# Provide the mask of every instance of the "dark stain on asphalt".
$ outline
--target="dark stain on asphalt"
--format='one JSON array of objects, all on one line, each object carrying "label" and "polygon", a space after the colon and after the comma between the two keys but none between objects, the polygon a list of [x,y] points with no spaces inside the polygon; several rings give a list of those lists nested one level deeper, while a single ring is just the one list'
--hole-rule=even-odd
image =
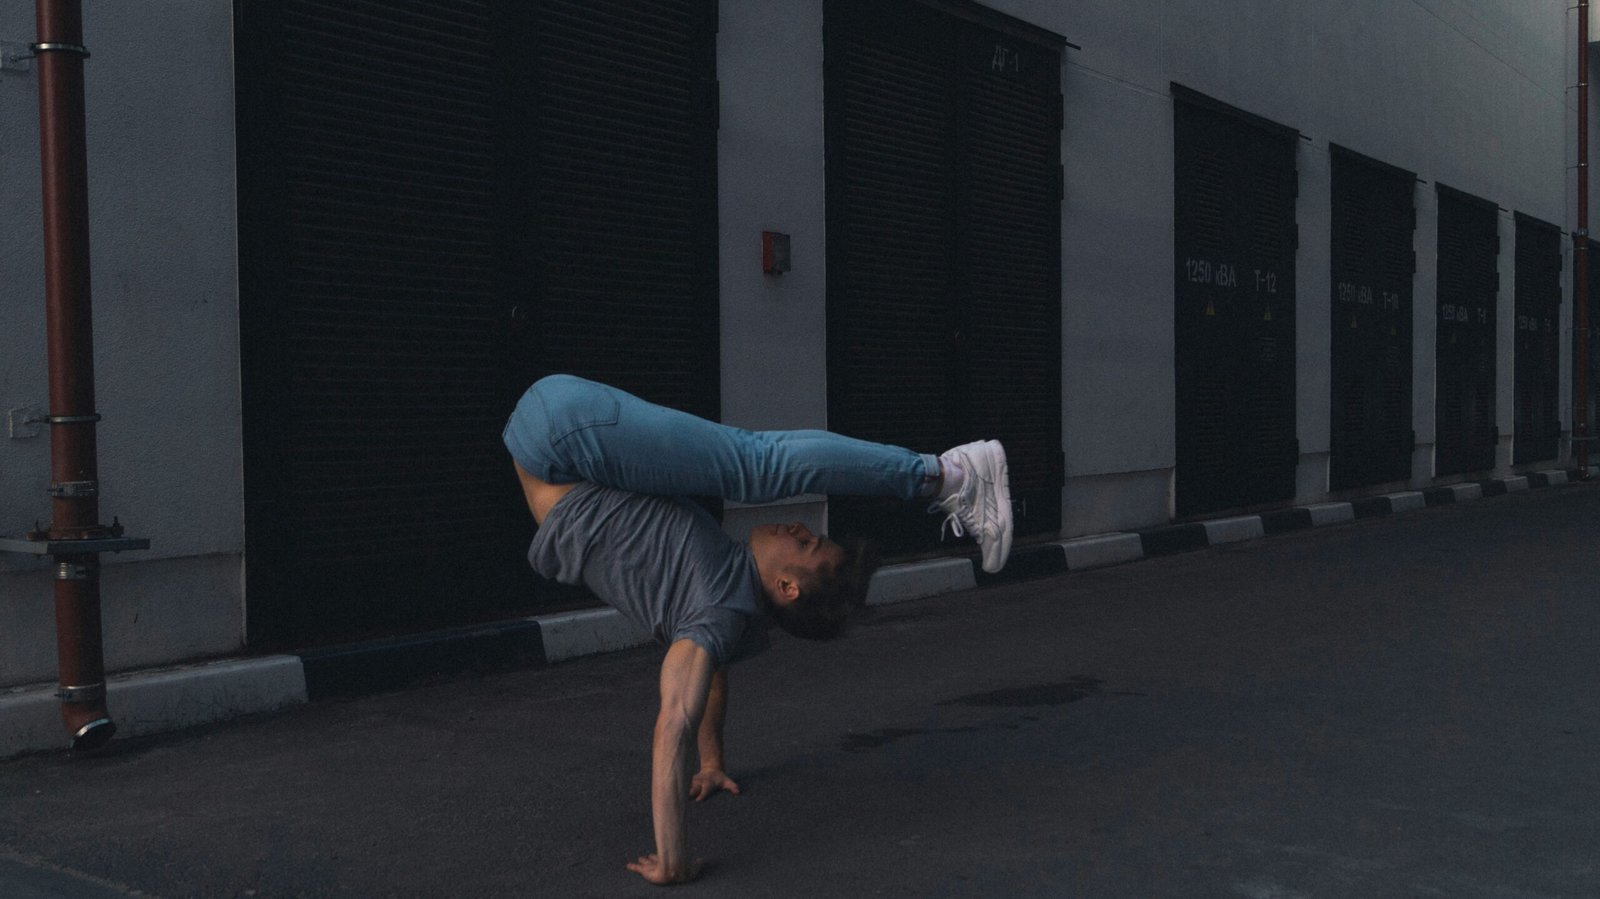
[{"label": "dark stain on asphalt", "polygon": [[1059,706],[1079,701],[1098,691],[1103,682],[1099,679],[1087,677],[1077,677],[1061,682],[1003,689],[964,696],[940,702],[941,706],[957,705],[989,707],[1026,707]]},{"label": "dark stain on asphalt", "polygon": [[902,738],[930,732],[925,729],[890,728],[868,733],[847,733],[840,747],[845,751],[858,752],[875,749]]},{"label": "dark stain on asphalt", "polygon": [[849,752],[861,752],[879,748],[890,743],[907,737],[931,734],[968,734],[1002,730],[1018,730],[1022,723],[1008,722],[993,722],[988,724],[958,726],[942,728],[891,728],[865,733],[850,732],[845,734],[840,746],[842,750]]},{"label": "dark stain on asphalt", "polygon": [[[1102,681],[1096,678],[1078,677],[1061,682],[1003,689],[959,697],[937,703],[942,706],[953,706],[1025,708],[1064,705],[1081,700],[1099,691]],[[844,735],[839,748],[848,752],[862,752],[876,749],[908,737],[932,734],[968,734],[992,731],[1020,729],[1026,723],[1040,721],[1036,715],[1022,715],[1020,721],[997,721],[940,728],[887,728],[870,732],[849,732]]]}]

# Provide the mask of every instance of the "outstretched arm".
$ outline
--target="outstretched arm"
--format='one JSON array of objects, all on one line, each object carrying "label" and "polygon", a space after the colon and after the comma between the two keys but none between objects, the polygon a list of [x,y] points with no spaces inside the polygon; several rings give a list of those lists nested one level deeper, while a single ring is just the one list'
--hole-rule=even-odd
[{"label": "outstretched arm", "polygon": [[727,700],[727,668],[723,667],[717,670],[711,681],[706,709],[699,728],[698,737],[700,768],[692,780],[690,794],[695,801],[703,801],[722,789],[739,796],[740,788],[726,773],[723,751],[723,732]]},{"label": "outstretched arm", "polygon": [[652,776],[652,806],[657,851],[627,866],[656,885],[689,881],[697,874],[699,865],[688,858],[685,834],[685,813],[690,783],[692,754],[715,668],[709,653],[688,639],[676,641],[669,649],[660,672],[660,710],[654,733]]}]

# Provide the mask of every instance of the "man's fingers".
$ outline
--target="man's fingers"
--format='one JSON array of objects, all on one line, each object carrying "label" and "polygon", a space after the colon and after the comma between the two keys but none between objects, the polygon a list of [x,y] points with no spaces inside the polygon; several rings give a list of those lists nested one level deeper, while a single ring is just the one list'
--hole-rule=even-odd
[{"label": "man's fingers", "polygon": [[699,876],[704,864],[703,859],[695,859],[689,865],[687,871],[677,878],[668,877],[659,860],[658,853],[642,856],[636,861],[626,865],[627,869],[640,875],[653,884],[664,885],[672,881],[687,882]]},{"label": "man's fingers", "polygon": [[717,789],[725,790],[733,795],[739,795],[740,789],[736,782],[723,773],[712,786],[712,788],[709,792],[713,792]]},{"label": "man's fingers", "polygon": [[689,795],[695,802],[704,802],[720,790],[725,790],[734,795],[740,795],[740,788],[734,781],[725,774],[707,775],[702,774],[696,777],[692,782]]}]

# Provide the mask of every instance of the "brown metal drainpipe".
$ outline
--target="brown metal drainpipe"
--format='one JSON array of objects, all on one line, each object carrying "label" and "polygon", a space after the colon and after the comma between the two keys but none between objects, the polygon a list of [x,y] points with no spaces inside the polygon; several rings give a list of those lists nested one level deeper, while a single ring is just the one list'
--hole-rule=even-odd
[{"label": "brown metal drainpipe", "polygon": [[98,551],[75,551],[69,542],[110,537],[113,530],[99,524],[92,328],[90,284],[84,82],[81,0],[37,0],[37,66],[40,98],[44,244],[51,438],[52,508],[51,541],[68,541],[67,551],[54,553],[58,657],[63,718],[74,749],[96,749],[110,739],[116,728],[107,711],[101,625]]},{"label": "brown metal drainpipe", "polygon": [[1578,62],[1577,137],[1578,147],[1577,226],[1575,249],[1573,397],[1573,435],[1574,457],[1580,478],[1587,478],[1590,434],[1589,409],[1590,374],[1589,361],[1591,342],[1589,311],[1589,271],[1588,190],[1588,28],[1589,0],[1578,0]]}]

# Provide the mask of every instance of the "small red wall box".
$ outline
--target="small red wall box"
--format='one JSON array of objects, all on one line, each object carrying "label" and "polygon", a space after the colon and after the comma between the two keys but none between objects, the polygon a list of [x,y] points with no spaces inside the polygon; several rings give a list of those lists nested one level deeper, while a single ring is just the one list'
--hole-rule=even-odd
[{"label": "small red wall box", "polygon": [[790,235],[778,232],[762,231],[762,257],[763,271],[768,274],[779,274],[789,271],[791,267],[790,246]]}]

